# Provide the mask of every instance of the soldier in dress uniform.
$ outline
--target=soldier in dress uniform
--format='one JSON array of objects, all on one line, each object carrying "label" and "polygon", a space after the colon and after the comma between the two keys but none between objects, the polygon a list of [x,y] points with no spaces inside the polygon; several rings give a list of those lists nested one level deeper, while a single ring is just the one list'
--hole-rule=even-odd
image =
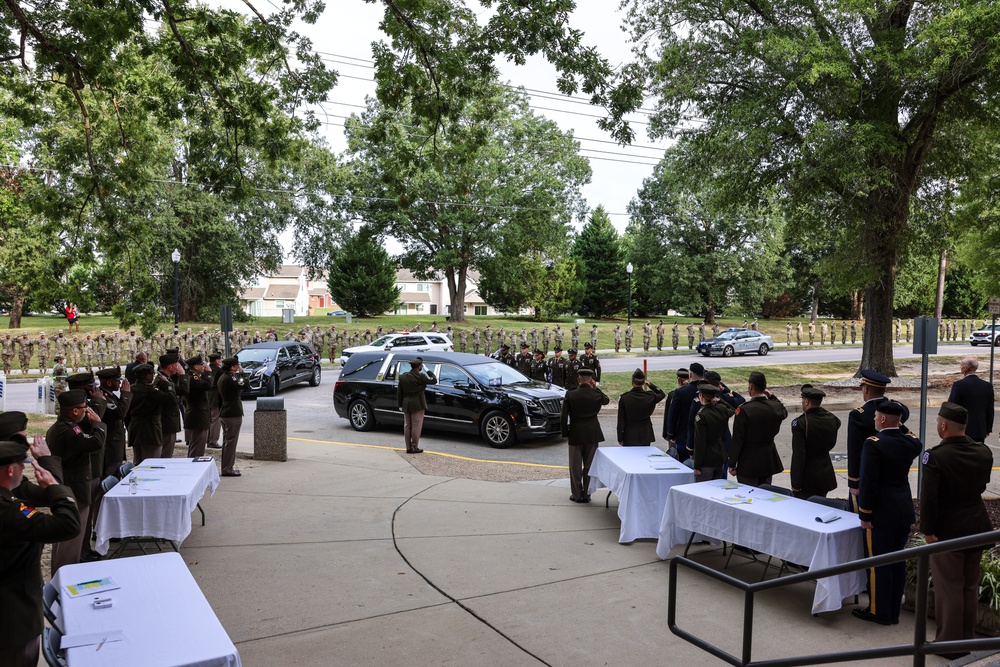
[{"label": "soldier in dress uniform", "polygon": [[555,346],[561,348],[563,343],[564,337],[564,333],[562,329],[560,324],[557,324],[553,332],[553,337]]},{"label": "soldier in dress uniform", "polygon": [[480,353],[481,341],[481,333],[479,327],[475,326],[473,330],[473,353],[478,355]]},{"label": "soldier in dress uniform", "polygon": [[105,445],[103,477],[116,474],[122,462],[126,461],[126,429],[125,420],[132,398],[130,382],[122,378],[120,367],[115,366],[97,371],[101,395],[106,405],[102,419],[107,427],[107,437]]},{"label": "soldier in dress uniform", "polygon": [[598,349],[598,338],[599,334],[597,324],[593,324],[590,333],[590,344],[593,350]]},{"label": "soldier in dress uniform", "polygon": [[212,352],[208,358],[208,372],[211,377],[212,385],[206,392],[206,398],[210,407],[210,423],[207,446],[210,450],[223,448],[219,441],[222,429],[222,424],[220,420],[221,402],[218,396],[217,383],[223,371],[221,361],[223,356],[218,352]]},{"label": "soldier in dress uniform", "polygon": [[484,342],[485,346],[484,351],[485,354],[492,354],[493,336],[493,331],[490,324],[488,324],[485,329],[483,333],[484,337]]},{"label": "soldier in dress uniform", "polygon": [[39,366],[40,374],[44,376],[48,374],[49,366],[48,364],[50,355],[51,345],[51,341],[46,336],[43,330],[34,341],[36,347],[38,352]]},{"label": "soldier in dress uniform", "polygon": [[34,344],[25,331],[18,340],[19,346],[19,359],[22,375],[28,375],[32,358],[34,354]]},{"label": "soldier in dress uniform", "polygon": [[652,328],[651,324],[648,319],[643,326],[643,351],[648,352],[650,347],[652,335]]},{"label": "soldier in dress uniform", "polygon": [[214,379],[212,369],[200,355],[186,360],[188,383],[187,392],[181,399],[185,409],[184,430],[187,447],[187,457],[204,457],[212,422],[211,401],[217,393],[210,393],[214,386]]},{"label": "soldier in dress uniform", "polygon": [[[22,413],[8,412],[0,416],[0,430],[10,433],[0,436],[0,542],[3,546],[0,552],[0,607],[5,615],[0,627],[0,665],[12,667],[33,667],[37,666],[43,623],[41,556],[45,543],[60,543],[81,535],[81,526],[79,513],[72,489],[61,483],[62,470],[59,460],[51,455],[45,443],[36,439],[30,451],[35,460],[28,458],[29,444],[23,433],[27,426],[27,419]],[[37,484],[24,479],[23,470],[29,463],[34,468]],[[50,513],[39,512],[35,507],[50,507]],[[24,422],[20,425],[12,424],[14,420]]]},{"label": "soldier in dress uniform", "polygon": [[144,363],[134,367],[136,381],[132,386],[133,397],[128,414],[128,443],[133,449],[133,462],[137,465],[147,458],[160,458],[162,451],[162,436],[161,417],[162,409],[175,401],[175,394],[160,390],[160,382],[154,382],[154,369],[152,365]]},{"label": "soldier in dress uniform", "polygon": [[543,327],[541,334],[542,349],[544,354],[547,355],[548,353],[551,341],[551,333],[547,325]]},{"label": "soldier in dress uniform", "polygon": [[578,372],[583,366],[582,361],[578,358],[577,349],[571,348],[567,351],[568,357],[566,361],[565,378],[565,382],[564,386],[567,390],[575,388],[578,384]]},{"label": "soldier in dress uniform", "polygon": [[528,377],[530,373],[532,357],[529,346],[525,343],[521,343],[520,348],[520,352],[516,357],[515,361],[517,370]]},{"label": "soldier in dress uniform", "polygon": [[657,351],[661,351],[662,350],[664,339],[664,324],[662,319],[660,319],[656,328]]},{"label": "soldier in dress uniform", "polygon": [[662,436],[665,440],[669,440],[668,431],[668,418],[670,406],[677,390],[687,384],[690,376],[689,368],[681,368],[676,371],[677,383],[676,387],[666,394],[666,398],[664,402],[664,417],[662,431]]},{"label": "soldier in dress uniform", "polygon": [[[848,415],[847,436],[849,504],[851,511],[857,512],[862,452],[865,441],[876,434],[875,419],[875,411],[880,404],[888,400],[885,396],[886,386],[892,382],[888,377],[870,370],[862,370],[860,386],[864,403]],[[908,409],[903,405],[904,412],[901,421],[905,423],[909,415]]]},{"label": "soldier in dress uniform", "polygon": [[672,348],[677,351],[679,343],[679,325],[675,322],[672,326],[671,332],[672,334]]},{"label": "soldier in dress uniform", "polygon": [[791,421],[792,440],[791,487],[796,498],[807,499],[812,496],[825,496],[837,487],[836,477],[829,453],[837,445],[837,437],[841,422],[838,417],[821,406],[822,401],[826,394],[822,390],[809,385],[802,385],[801,394],[802,414]]},{"label": "soldier in dress uniform", "polygon": [[[59,394],[59,417],[46,433],[45,439],[53,455],[61,457],[64,483],[71,488],[79,508],[81,525],[85,525],[90,512],[91,498],[90,484],[92,477],[91,452],[102,451],[105,445],[107,431],[99,416],[87,403],[87,394],[81,390],[70,390]],[[56,543],[52,548],[51,569],[52,576],[62,565],[79,563],[85,539],[89,540],[89,535],[81,531],[72,539]],[[86,419],[90,428],[84,429],[80,423]]]},{"label": "soldier in dress uniform", "polygon": [[545,359],[545,355],[541,349],[536,348],[533,353],[533,357],[530,362],[528,376],[530,379],[544,382],[548,382],[548,365]]},{"label": "soldier in dress uniform", "polygon": [[571,345],[573,349],[579,349],[580,343],[580,329],[578,324],[574,324],[571,330]]},{"label": "soldier in dress uniform", "polygon": [[582,367],[593,371],[595,380],[598,384],[601,380],[601,365],[599,360],[595,353],[595,347],[590,343],[586,343],[585,346],[584,353],[580,359]]},{"label": "soldier in dress uniform", "polygon": [[629,322],[626,327],[625,334],[625,343],[626,351],[630,353],[631,349],[634,335],[632,326]]},{"label": "soldier in dress uniform", "polygon": [[692,420],[692,434],[691,445],[695,479],[699,482],[725,478],[727,453],[724,444],[729,422],[734,413],[734,408],[728,403],[719,399],[719,388],[707,381],[698,384],[698,398],[695,406],[699,408]]},{"label": "soldier in dress uniform", "polygon": [[[914,460],[922,451],[922,444],[911,432],[903,432],[899,427],[906,408],[895,401],[888,400],[876,405],[874,422],[877,433],[866,440],[862,449],[858,503],[861,526],[866,531],[865,550],[868,557],[903,550],[915,517],[912,492],[909,483],[909,470]],[[854,617],[884,625],[898,624],[906,575],[906,564],[902,562],[868,569],[869,607],[852,610]]]},{"label": "soldier in dress uniform", "polygon": [[503,363],[513,368],[517,368],[517,363],[515,355],[511,354],[509,346],[505,343],[500,347],[497,359]]},{"label": "soldier in dress uniform", "polygon": [[548,372],[551,383],[564,388],[566,384],[566,378],[567,360],[562,355],[563,349],[557,345],[554,350],[554,355],[548,361]]},{"label": "soldier in dress uniform", "polygon": [[589,502],[589,471],[599,443],[605,439],[597,416],[602,406],[610,402],[609,397],[596,387],[594,370],[583,368],[578,372],[579,386],[567,392],[563,403],[560,422],[562,436],[568,440],[570,480],[571,484],[571,501],[581,503]]},{"label": "soldier in dress uniform", "polygon": [[620,348],[622,340],[622,334],[621,330],[620,325],[616,325],[614,329],[614,349],[616,353],[620,352]]},{"label": "soldier in dress uniform", "polygon": [[687,333],[689,349],[694,349],[694,343],[695,329],[693,324],[687,324]]},{"label": "soldier in dress uniform", "polygon": [[10,332],[6,332],[3,339],[0,339],[0,357],[2,357],[4,375],[11,375],[13,360],[15,352],[15,341],[11,336]]},{"label": "soldier in dress uniform", "polygon": [[617,420],[617,439],[620,446],[649,446],[655,439],[651,416],[657,404],[666,398],[666,394],[655,385],[649,382],[644,372],[637,368],[633,373],[631,390],[619,396]]},{"label": "soldier in dress uniform", "polygon": [[[957,403],[945,402],[940,408],[937,421],[937,434],[943,439],[939,445],[924,452],[922,459],[922,483],[920,529],[929,543],[990,531],[992,527],[982,497],[990,480],[993,458],[990,448],[966,436],[965,429],[968,419],[968,411]],[[980,565],[983,548],[931,555],[929,560],[934,584],[934,600],[937,629],[934,641],[973,639],[978,615]],[[943,655],[950,660],[966,654]]]},{"label": "soldier in dress uniform", "polygon": [[750,374],[748,384],[749,399],[736,410],[733,425],[733,439],[729,460],[729,471],[740,483],[755,486],[771,483],[773,474],[781,472],[784,468],[776,449],[774,440],[788,412],[779,399],[768,391],[764,374],[756,371]]}]

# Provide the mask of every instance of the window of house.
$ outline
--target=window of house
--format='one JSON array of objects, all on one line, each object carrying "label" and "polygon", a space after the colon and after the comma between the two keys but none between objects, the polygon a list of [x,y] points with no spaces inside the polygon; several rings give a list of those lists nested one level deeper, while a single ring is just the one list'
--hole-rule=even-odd
[{"label": "window of house", "polygon": [[276,300],[275,303],[275,307],[279,309],[281,309],[285,308],[285,304],[284,300]]},{"label": "window of house", "polygon": [[416,304],[416,312],[419,313],[423,313],[424,311],[424,304]]},{"label": "window of house", "polygon": [[478,305],[474,307],[474,315],[479,316],[484,316],[488,315],[488,306],[478,306]]},{"label": "window of house", "polygon": [[417,286],[417,292],[429,292],[430,290],[430,285],[426,283],[418,283]]}]

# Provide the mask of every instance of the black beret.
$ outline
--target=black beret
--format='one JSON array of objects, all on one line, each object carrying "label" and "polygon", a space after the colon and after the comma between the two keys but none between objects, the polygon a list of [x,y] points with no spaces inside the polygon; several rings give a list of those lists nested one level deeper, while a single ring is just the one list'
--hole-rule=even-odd
[{"label": "black beret", "polygon": [[690,378],[690,371],[686,368],[681,368],[676,371],[677,378]]},{"label": "black beret", "polygon": [[719,388],[707,381],[703,381],[697,385],[699,393],[714,396],[718,394]]},{"label": "black beret", "polygon": [[61,393],[57,398],[60,407],[74,407],[86,403],[87,395],[83,390],[70,390]]},{"label": "black beret", "polygon": [[180,351],[180,349],[176,347],[169,347],[171,348],[166,348],[165,351],[168,354],[175,354],[179,355]]},{"label": "black beret", "polygon": [[95,379],[93,373],[87,372],[79,373],[68,376],[67,382],[70,388],[77,388],[79,387],[93,384]]},{"label": "black beret", "polygon": [[882,388],[886,387],[891,381],[887,376],[877,372],[869,370],[863,370],[861,373],[861,384]]},{"label": "black beret", "polygon": [[577,371],[578,376],[591,377],[595,376],[595,372],[591,369],[587,368],[582,368]]},{"label": "black beret", "polygon": [[209,362],[210,362],[223,359],[222,358],[222,354],[216,352],[212,352],[214,353],[209,354]]},{"label": "black beret", "polygon": [[891,400],[887,400],[880,403],[876,406],[875,411],[885,415],[900,416],[904,415],[904,409],[901,403]]},{"label": "black beret", "polygon": [[821,401],[826,395],[826,393],[820,389],[812,386],[806,386],[804,385],[801,390],[801,397],[811,400],[817,400]]},{"label": "black beret", "polygon": [[721,382],[721,376],[718,372],[714,371],[706,371],[704,374],[704,379],[712,384],[717,385]]},{"label": "black beret", "polygon": [[938,415],[948,420],[961,424],[968,424],[968,410],[962,406],[952,402],[944,402],[941,406]]},{"label": "black beret", "polygon": [[190,358],[185,361],[186,365],[189,366],[200,365],[204,363],[202,356],[195,356]]},{"label": "black beret", "polygon": [[766,389],[767,385],[766,382],[766,378],[764,374],[760,372],[755,371],[750,373],[748,380],[749,383],[761,389]]},{"label": "black beret", "polygon": [[115,379],[121,377],[121,371],[120,367],[113,367],[101,369],[96,372],[96,377],[103,379]]},{"label": "black beret", "polygon": [[638,368],[632,374],[632,380],[645,380],[646,376],[644,372]]},{"label": "black beret", "polygon": [[694,374],[699,376],[703,376],[705,369],[701,363],[695,362],[690,364],[689,368],[690,372]]},{"label": "black beret", "polygon": [[21,439],[19,440],[8,440],[0,441],[0,465],[7,465],[26,461],[29,447],[26,440]]},{"label": "black beret", "polygon": [[6,411],[0,414],[0,440],[8,440],[11,435],[17,433],[26,429],[28,421],[27,414],[17,411]]},{"label": "black beret", "polygon": [[159,356],[159,364],[160,368],[163,368],[179,362],[181,357],[176,353],[170,353]]},{"label": "black beret", "polygon": [[147,364],[140,364],[134,367],[133,371],[137,376],[149,374],[154,372],[154,368],[151,364],[145,363]]}]

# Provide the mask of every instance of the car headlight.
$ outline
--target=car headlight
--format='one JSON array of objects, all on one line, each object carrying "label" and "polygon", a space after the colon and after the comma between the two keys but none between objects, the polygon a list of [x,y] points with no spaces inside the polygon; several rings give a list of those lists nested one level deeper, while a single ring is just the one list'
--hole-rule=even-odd
[{"label": "car headlight", "polygon": [[527,399],[515,397],[515,398],[526,410],[533,411],[541,411],[542,407],[540,403],[533,399]]}]

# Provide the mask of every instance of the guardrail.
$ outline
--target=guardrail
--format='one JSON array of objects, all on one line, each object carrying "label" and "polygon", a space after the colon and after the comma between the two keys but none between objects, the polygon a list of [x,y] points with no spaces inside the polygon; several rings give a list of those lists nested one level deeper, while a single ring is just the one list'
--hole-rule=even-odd
[{"label": "guardrail", "polygon": [[[669,567],[668,626],[671,632],[728,663],[740,667],[784,667],[913,655],[914,667],[924,667],[926,655],[994,649],[1000,649],[1000,637],[942,642],[927,642],[926,632],[929,567],[929,555],[992,545],[1000,542],[1000,530],[934,543],[766,581],[748,583],[682,556],[673,557]],[[753,637],[754,601],[756,594],[812,580],[905,561],[917,559],[917,566],[914,634],[912,643],[874,648],[755,661],[752,660]],[[678,626],[676,620],[677,590],[677,575],[680,567],[686,567],[744,592],[744,616],[741,659]]]}]

